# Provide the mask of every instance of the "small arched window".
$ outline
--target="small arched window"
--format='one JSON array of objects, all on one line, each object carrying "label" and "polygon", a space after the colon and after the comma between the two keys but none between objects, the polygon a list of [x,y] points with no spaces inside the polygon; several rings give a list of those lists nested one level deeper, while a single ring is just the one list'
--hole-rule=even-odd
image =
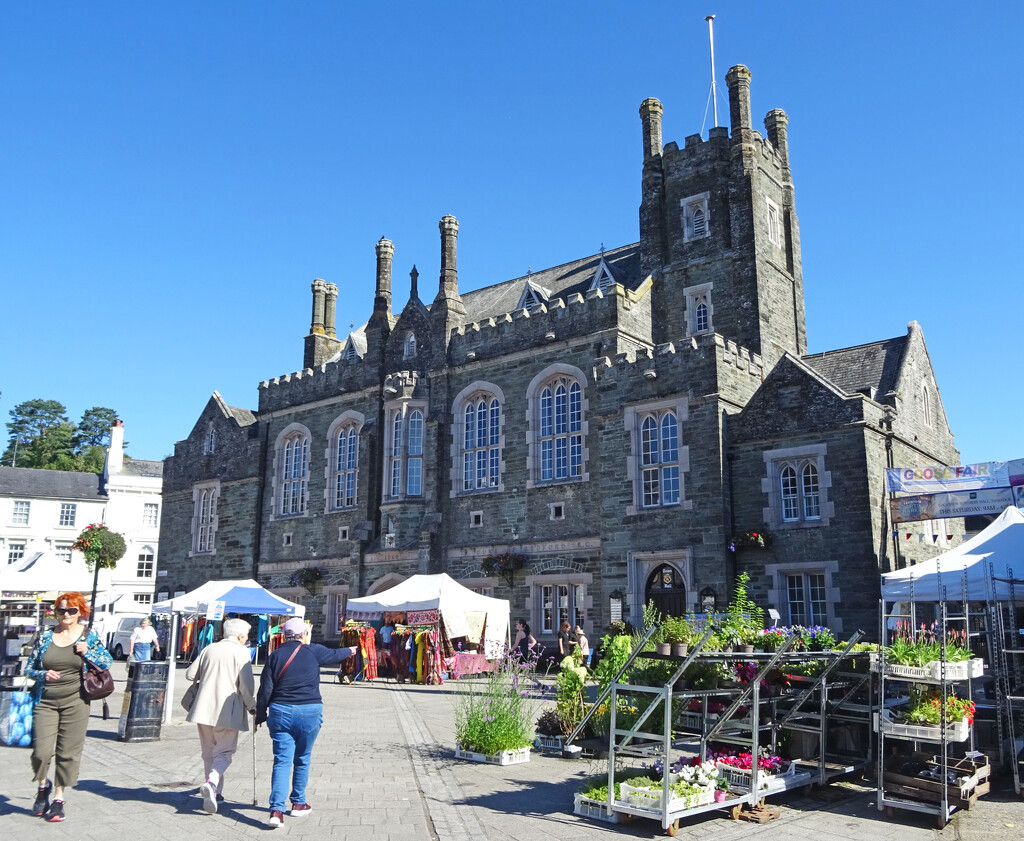
[{"label": "small arched window", "polygon": [[214,454],[216,447],[216,431],[212,422],[210,422],[207,428],[207,432],[204,441],[203,451],[205,455]]},{"label": "small arched window", "polygon": [[821,519],[821,507],[819,475],[816,465],[810,462],[801,464],[787,463],[781,469],[779,476],[782,510],[782,518],[784,522],[795,522]]},{"label": "small arched window", "polygon": [[404,347],[404,358],[408,359],[416,357],[417,353],[417,341],[414,333],[409,332],[405,338]]},{"label": "small arched window", "polygon": [[706,236],[707,230],[706,218],[703,209],[698,207],[693,210],[693,238],[699,238]]}]

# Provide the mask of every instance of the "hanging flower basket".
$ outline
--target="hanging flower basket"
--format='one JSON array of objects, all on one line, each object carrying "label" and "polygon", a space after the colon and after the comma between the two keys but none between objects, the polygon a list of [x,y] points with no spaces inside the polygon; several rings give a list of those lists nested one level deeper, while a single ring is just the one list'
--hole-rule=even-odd
[{"label": "hanging flower basket", "polygon": [[307,567],[296,570],[292,574],[289,581],[291,586],[302,586],[312,594],[317,593],[322,585],[322,570],[318,567]]},{"label": "hanging flower basket", "polygon": [[124,555],[126,550],[126,545],[122,535],[109,529],[101,523],[96,523],[87,526],[72,545],[72,549],[79,551],[83,554],[89,571],[93,571],[98,563],[99,569],[113,569]]},{"label": "hanging flower basket", "polygon": [[499,574],[511,588],[514,584],[514,573],[525,565],[525,556],[509,553],[504,553],[496,556],[487,556],[481,560],[481,570],[490,575]]},{"label": "hanging flower basket", "polygon": [[773,538],[769,532],[759,530],[740,533],[731,539],[729,543],[729,550],[735,553],[738,549],[749,548],[766,550],[771,548]]}]

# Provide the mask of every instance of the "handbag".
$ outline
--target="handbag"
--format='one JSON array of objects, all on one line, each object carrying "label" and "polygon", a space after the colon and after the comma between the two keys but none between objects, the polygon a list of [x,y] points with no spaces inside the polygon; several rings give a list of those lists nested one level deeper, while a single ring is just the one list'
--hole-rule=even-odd
[{"label": "handbag", "polygon": [[105,699],[114,692],[114,682],[109,669],[99,667],[86,661],[82,675],[82,692],[85,698],[89,701]]},{"label": "handbag", "polygon": [[188,712],[190,712],[197,696],[200,683],[198,680],[191,683],[181,699],[181,706]]}]

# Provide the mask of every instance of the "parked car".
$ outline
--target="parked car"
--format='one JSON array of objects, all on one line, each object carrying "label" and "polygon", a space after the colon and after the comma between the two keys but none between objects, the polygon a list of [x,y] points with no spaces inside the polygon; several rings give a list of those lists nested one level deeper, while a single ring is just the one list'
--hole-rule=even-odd
[{"label": "parked car", "polygon": [[[107,642],[107,649],[115,659],[121,660],[127,659],[130,653],[130,640],[132,632],[140,623],[143,618],[150,618],[149,614],[123,614],[117,617],[117,623]],[[153,623],[158,635],[160,647],[160,653],[153,651],[153,659],[165,659],[166,653],[167,627],[162,623]]]}]

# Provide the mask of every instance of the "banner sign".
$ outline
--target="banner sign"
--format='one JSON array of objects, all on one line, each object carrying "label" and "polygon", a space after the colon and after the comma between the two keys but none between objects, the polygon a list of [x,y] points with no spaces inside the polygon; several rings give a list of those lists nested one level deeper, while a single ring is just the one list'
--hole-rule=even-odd
[{"label": "banner sign", "polygon": [[207,607],[206,619],[209,621],[222,621],[226,605],[226,602],[221,600],[213,600],[215,601],[210,601]]},{"label": "banner sign", "polygon": [[1012,490],[1014,493],[1014,501],[1016,506],[1020,509],[1024,509],[1024,485],[1013,486]]},{"label": "banner sign", "polygon": [[953,518],[984,514],[999,514],[1007,507],[1014,504],[1014,494],[1010,488],[995,488],[973,491],[955,492],[902,497],[889,500],[892,523],[925,521],[934,519]]},{"label": "banner sign", "polygon": [[1012,486],[1024,485],[1024,459],[1013,459],[1007,462],[1009,477],[1009,484]]},{"label": "banner sign", "polygon": [[1004,488],[1010,485],[1007,462],[987,462],[969,465],[955,466],[933,465],[909,468],[891,468],[886,470],[888,490],[892,493],[932,494],[946,492],[966,491],[990,488]]},{"label": "banner sign", "polygon": [[439,620],[439,610],[408,611],[406,618],[406,624],[411,625],[419,625],[436,624]]}]

